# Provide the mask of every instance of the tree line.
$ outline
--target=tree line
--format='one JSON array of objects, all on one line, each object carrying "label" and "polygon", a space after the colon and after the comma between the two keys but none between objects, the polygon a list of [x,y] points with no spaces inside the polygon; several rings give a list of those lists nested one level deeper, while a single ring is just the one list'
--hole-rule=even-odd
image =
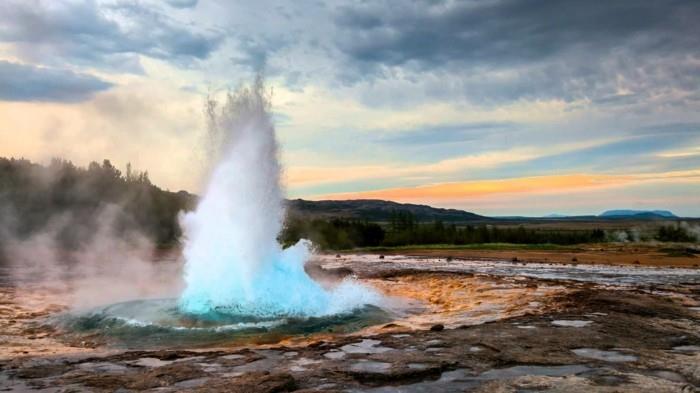
[{"label": "tree line", "polygon": [[334,250],[349,249],[357,247],[397,246],[439,244],[458,245],[492,243],[537,244],[545,243],[563,245],[602,242],[606,240],[606,232],[600,229],[560,230],[527,229],[523,226],[513,227],[501,227],[490,225],[466,225],[446,224],[438,220],[431,223],[418,223],[410,212],[396,212],[397,219],[392,221],[387,225],[358,220],[337,218],[331,219],[310,219],[296,218],[288,219],[279,240],[285,245],[290,245],[303,238],[309,239],[320,248]]},{"label": "tree line", "polygon": [[90,238],[99,225],[100,214],[108,206],[117,206],[112,221],[115,233],[137,230],[163,247],[173,244],[182,236],[177,219],[180,211],[193,208],[195,201],[193,196],[185,192],[172,192],[163,190],[152,184],[146,171],[134,171],[129,163],[124,174],[107,159],[101,163],[91,162],[86,168],[77,166],[68,160],[54,159],[46,166],[36,164],[24,159],[0,158],[0,228],[5,236],[26,237],[59,222],[61,228],[59,241],[66,247],[76,247]]},{"label": "tree line", "polygon": [[[473,225],[447,224],[439,220],[427,223],[418,221],[410,211],[396,211],[391,214],[390,222],[382,224],[361,220],[337,218],[327,219],[305,219],[301,217],[289,217],[279,240],[285,245],[291,245],[303,238],[312,240],[318,247],[328,250],[339,250],[360,247],[388,247],[437,244],[454,245],[497,243],[574,245],[578,244],[629,241],[636,241],[635,236],[627,236],[622,241],[616,234],[620,231],[607,232],[601,228],[587,229],[528,228],[524,226],[503,226],[483,224]],[[691,242],[700,241],[698,237],[699,229],[683,223],[675,223],[668,225],[662,225],[652,230],[644,240],[655,240],[663,242]]]}]

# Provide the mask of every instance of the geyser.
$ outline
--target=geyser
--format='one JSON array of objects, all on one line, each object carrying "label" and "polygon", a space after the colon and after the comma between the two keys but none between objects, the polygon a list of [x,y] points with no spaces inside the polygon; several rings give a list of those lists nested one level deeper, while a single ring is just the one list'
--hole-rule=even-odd
[{"label": "geyser", "polygon": [[211,152],[216,158],[204,195],[195,211],[185,214],[181,219],[184,232],[185,281],[186,287],[179,301],[181,311],[192,314],[204,314],[213,312],[255,316],[263,318],[295,316],[321,316],[348,311],[376,300],[372,292],[358,284],[347,281],[330,290],[325,289],[309,277],[304,270],[304,264],[310,255],[309,242],[304,241],[284,250],[277,241],[284,219],[283,193],[280,181],[281,168],[278,158],[278,147],[270,111],[270,101],[260,78],[254,85],[229,94],[222,108],[211,103],[208,110],[210,134],[217,145],[217,150]]}]

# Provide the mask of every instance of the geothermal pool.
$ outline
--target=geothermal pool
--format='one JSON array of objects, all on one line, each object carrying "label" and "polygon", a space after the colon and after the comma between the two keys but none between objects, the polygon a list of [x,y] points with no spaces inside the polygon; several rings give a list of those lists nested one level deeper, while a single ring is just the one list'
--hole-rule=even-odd
[{"label": "geothermal pool", "polygon": [[103,344],[113,347],[130,348],[190,348],[233,345],[273,343],[291,336],[302,336],[317,333],[327,333],[342,334],[354,332],[370,326],[391,321],[391,315],[376,306],[366,305],[344,313],[318,317],[278,316],[272,317],[214,312],[203,314],[191,314],[183,312],[179,306],[178,299],[153,299],[151,300],[138,300],[115,304],[87,311],[66,313],[51,319],[51,323],[67,333],[66,339],[76,341],[83,337],[99,338]]},{"label": "geothermal pool", "polygon": [[[366,303],[344,311],[325,315],[271,314],[232,312],[229,307],[196,314],[182,309],[179,298],[159,298],[135,299],[96,306],[74,308],[59,290],[43,281],[32,282],[29,278],[20,284],[29,293],[40,293],[49,298],[54,311],[46,315],[45,321],[60,332],[60,340],[70,344],[88,341],[95,345],[120,348],[196,348],[273,343],[291,339],[328,335],[360,334],[380,330],[383,326],[393,324],[413,329],[426,329],[435,324],[442,324],[448,328],[485,323],[540,311],[551,298],[587,284],[619,289],[655,286],[657,293],[667,286],[700,285],[700,271],[695,269],[659,268],[631,266],[614,266],[526,264],[503,261],[485,261],[398,256],[346,255],[339,257],[332,255],[315,255],[308,264],[309,278],[321,287],[334,288],[352,277],[354,285],[361,285],[382,301],[378,304]],[[40,300],[30,298],[29,305],[41,304]],[[7,278],[0,277],[0,282],[10,282]]]}]

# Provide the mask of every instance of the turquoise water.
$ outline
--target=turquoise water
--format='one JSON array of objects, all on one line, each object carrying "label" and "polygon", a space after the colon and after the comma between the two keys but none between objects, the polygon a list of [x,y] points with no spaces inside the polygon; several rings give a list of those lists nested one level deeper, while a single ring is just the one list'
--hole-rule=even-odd
[{"label": "turquoise water", "polygon": [[273,343],[288,337],[324,332],[346,333],[358,330],[368,326],[387,322],[392,319],[388,313],[375,306],[367,305],[343,313],[320,317],[277,316],[268,318],[252,315],[231,313],[227,310],[213,310],[207,313],[194,314],[182,312],[178,305],[178,299],[154,299],[124,302],[76,314],[65,314],[58,317],[55,322],[66,334],[67,340],[90,340],[121,348],[204,347],[234,345],[248,342],[253,343]]}]

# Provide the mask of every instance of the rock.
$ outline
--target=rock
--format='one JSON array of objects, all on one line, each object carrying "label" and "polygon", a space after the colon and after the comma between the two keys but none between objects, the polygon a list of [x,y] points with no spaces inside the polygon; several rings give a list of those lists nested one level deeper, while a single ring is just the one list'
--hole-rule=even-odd
[{"label": "rock", "polygon": [[433,331],[437,332],[439,331],[443,331],[445,328],[443,324],[436,324],[432,326],[431,325],[430,330]]},{"label": "rock", "polygon": [[379,259],[384,259],[384,255],[379,255]]},{"label": "rock", "polygon": [[551,322],[552,325],[562,327],[567,327],[580,328],[585,327],[593,323],[592,321],[578,320],[555,320]]},{"label": "rock", "polygon": [[244,374],[240,377],[217,381],[198,388],[192,391],[202,393],[212,393],[216,392],[231,393],[269,393],[288,392],[295,391],[297,387],[296,381],[290,374],[282,373],[271,374],[268,372],[252,372]]},{"label": "rock", "polygon": [[69,370],[69,367],[61,364],[49,364],[45,365],[39,365],[25,368],[21,369],[14,373],[14,376],[20,378],[24,379],[28,379],[45,378],[62,374]]},{"label": "rock", "polygon": [[175,383],[191,379],[200,378],[208,375],[197,366],[185,363],[174,363],[169,365],[155,368],[135,376],[126,386],[133,389],[139,389],[144,390],[158,387],[169,386]]},{"label": "rock", "polygon": [[110,391],[116,391],[124,388],[129,381],[129,378],[123,375],[98,374],[90,373],[91,374],[74,375],[70,375],[61,379],[61,383],[73,384],[78,383],[91,388]]},{"label": "rock", "polygon": [[347,353],[358,354],[373,354],[387,352],[392,350],[392,348],[386,347],[381,346],[381,341],[377,340],[369,339],[363,339],[362,341],[345,345],[340,348],[343,352]]},{"label": "rock", "polygon": [[387,382],[396,383],[399,381],[406,383],[412,381],[420,381],[426,378],[436,378],[445,368],[446,364],[420,364],[420,367],[416,367],[414,362],[412,367],[408,364],[401,366],[394,366],[390,363],[373,361],[366,361],[353,364],[345,371],[354,379],[366,384],[373,385],[379,385]]},{"label": "rock", "polygon": [[512,260],[512,262],[517,262],[520,260],[516,257],[513,257]]}]

